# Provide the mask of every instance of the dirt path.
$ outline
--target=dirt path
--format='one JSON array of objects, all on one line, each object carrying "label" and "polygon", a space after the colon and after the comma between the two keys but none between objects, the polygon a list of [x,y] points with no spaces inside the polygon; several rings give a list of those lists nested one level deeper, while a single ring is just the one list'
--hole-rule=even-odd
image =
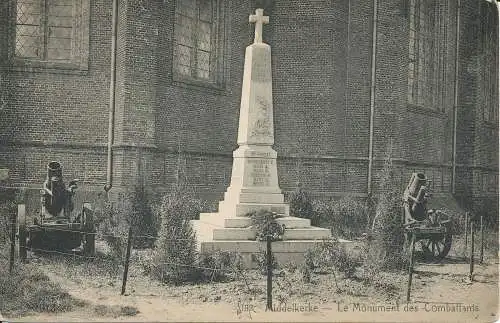
[{"label": "dirt path", "polygon": [[[411,303],[396,304],[396,300],[383,303],[370,301],[368,297],[341,295],[335,300],[316,304],[300,303],[288,304],[288,312],[265,312],[265,296],[248,302],[230,301],[218,287],[212,285],[196,286],[189,289],[181,287],[167,289],[157,283],[141,281],[139,277],[132,278],[127,290],[131,292],[125,296],[119,295],[120,285],[119,278],[105,284],[94,280],[88,281],[78,278],[70,281],[61,275],[49,273],[51,279],[59,283],[75,297],[87,301],[90,305],[73,312],[54,314],[42,314],[15,319],[17,321],[186,321],[283,321],[287,322],[296,321],[359,321],[380,322],[384,321],[403,322],[445,321],[450,322],[494,322],[498,316],[498,263],[476,266],[475,282],[471,284],[467,281],[468,265],[463,263],[450,263],[439,265],[419,265],[416,269]],[[119,309],[124,307],[137,308],[139,312],[132,316],[120,315],[116,313],[100,313],[95,309],[99,305],[105,305],[111,308]],[[216,294],[221,295],[220,299],[212,297]],[[300,306],[305,306],[302,313]]]}]

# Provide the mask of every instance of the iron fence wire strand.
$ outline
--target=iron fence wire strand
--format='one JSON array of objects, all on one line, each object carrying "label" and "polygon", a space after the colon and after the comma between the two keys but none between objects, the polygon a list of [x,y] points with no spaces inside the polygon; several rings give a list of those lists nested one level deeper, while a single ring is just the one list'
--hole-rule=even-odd
[{"label": "iron fence wire strand", "polygon": [[74,253],[63,252],[55,250],[51,250],[34,248],[26,248],[27,250],[34,251],[49,253],[53,253],[63,255],[82,258],[87,259],[103,261],[108,262],[116,263],[120,262],[120,261],[103,258],[94,256],[87,256],[81,255]]},{"label": "iron fence wire strand", "polygon": [[[28,250],[42,252],[51,253],[69,256],[82,258],[87,259],[104,261],[109,262],[116,263],[121,261],[112,260],[94,256],[87,256],[81,255],[74,253],[63,252],[54,250],[41,249],[37,248],[27,248]],[[193,265],[183,264],[172,262],[161,262],[157,264],[152,265],[158,267],[161,265],[170,265],[182,267],[188,267],[206,270],[215,271],[222,270],[221,268],[213,267],[208,267]],[[10,259],[2,255],[0,256]]]},{"label": "iron fence wire strand", "polygon": [[182,267],[187,267],[200,269],[212,271],[216,271],[223,270],[220,268],[215,268],[205,267],[194,265],[183,264],[171,262],[161,262],[157,264],[153,264],[153,266],[158,267],[162,265],[170,265]]},{"label": "iron fence wire strand", "polygon": [[[91,235],[96,235],[100,237],[110,237],[128,239],[128,235],[121,235],[103,234],[96,232],[87,232],[79,230],[74,230],[58,228],[50,228],[51,231],[56,231],[69,232],[86,234]],[[157,239],[160,237],[149,235],[133,235],[133,238],[144,238]],[[168,240],[174,240],[185,241],[192,240],[188,238],[184,238],[182,239],[165,239]]]}]

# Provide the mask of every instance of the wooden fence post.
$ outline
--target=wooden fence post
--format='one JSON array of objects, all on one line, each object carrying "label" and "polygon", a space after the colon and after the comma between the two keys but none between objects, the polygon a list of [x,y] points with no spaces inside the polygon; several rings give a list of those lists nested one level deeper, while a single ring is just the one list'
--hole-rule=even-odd
[{"label": "wooden fence post", "polygon": [[465,214],[465,222],[464,226],[465,238],[464,255],[465,259],[467,256],[468,244],[468,240],[469,220],[469,214],[467,211]]},{"label": "wooden fence post", "polygon": [[407,297],[407,302],[411,301],[410,300],[410,297],[412,281],[413,272],[414,264],[414,255],[415,245],[416,235],[413,231],[411,234],[410,253],[410,257],[408,273]]},{"label": "wooden fence post", "polygon": [[473,279],[474,263],[474,221],[471,221],[470,229],[471,241],[470,260],[470,267],[469,278],[472,283]]},{"label": "wooden fence post", "polygon": [[267,262],[267,300],[266,311],[268,310],[273,311],[272,304],[272,277],[273,271],[272,264],[272,260],[271,235],[267,234],[266,244]]},{"label": "wooden fence post", "polygon": [[480,237],[481,241],[480,252],[480,258],[479,263],[482,264],[483,264],[484,252],[484,230],[483,221],[483,217],[481,214],[480,221]]},{"label": "wooden fence post", "polygon": [[130,256],[132,241],[132,227],[129,227],[126,255],[124,271],[123,276],[122,286],[121,295],[124,295],[125,293],[126,286],[128,273],[129,266]]},{"label": "wooden fence post", "polygon": [[10,250],[10,256],[9,269],[9,273],[13,273],[15,249],[16,229],[16,218],[17,216],[14,212],[11,216],[11,234],[10,241],[11,239]]}]

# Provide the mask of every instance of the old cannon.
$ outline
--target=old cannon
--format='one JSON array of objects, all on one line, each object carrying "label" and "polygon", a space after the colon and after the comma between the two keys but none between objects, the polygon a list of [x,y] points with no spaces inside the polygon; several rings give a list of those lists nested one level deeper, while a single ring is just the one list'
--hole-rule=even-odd
[{"label": "old cannon", "polygon": [[64,183],[61,163],[53,161],[47,164],[47,176],[41,191],[41,210],[39,214],[34,216],[32,224],[27,224],[25,206],[18,205],[18,225],[19,253],[22,260],[26,259],[27,251],[57,251],[62,252],[80,249],[86,255],[93,255],[95,251],[95,227],[90,204],[85,203],[75,212],[73,199],[77,188],[77,181],[73,180],[68,183],[68,188]]},{"label": "old cannon", "polygon": [[428,209],[428,203],[430,196],[429,190],[430,182],[423,173],[413,173],[403,195],[403,216],[404,218],[403,223],[405,231],[406,242],[406,246],[411,245],[411,251],[414,247],[411,243],[420,246],[423,256],[427,260],[439,260],[444,258],[450,250],[452,242],[451,224],[449,216],[443,210]]}]

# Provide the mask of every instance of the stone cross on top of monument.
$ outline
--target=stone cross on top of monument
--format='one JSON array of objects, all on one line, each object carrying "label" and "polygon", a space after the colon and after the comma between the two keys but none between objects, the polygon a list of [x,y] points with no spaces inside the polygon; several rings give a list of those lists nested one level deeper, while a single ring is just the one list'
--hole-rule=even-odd
[{"label": "stone cross on top of monument", "polygon": [[268,24],[269,22],[269,16],[264,16],[263,13],[263,9],[256,9],[255,13],[257,14],[253,15],[249,15],[249,22],[251,23],[255,23],[255,32],[254,43],[262,43],[262,33],[263,27],[262,29],[263,24]]},{"label": "stone cross on top of monument", "polygon": [[257,9],[254,15],[249,15],[249,23],[256,23],[254,43],[247,46],[245,52],[237,142],[239,147],[233,151],[233,161],[230,184],[224,195],[224,200],[219,202],[218,213],[202,213],[199,220],[193,220],[193,227],[199,242],[198,246],[201,253],[213,252],[219,250],[237,252],[243,255],[246,266],[251,267],[256,266],[251,255],[260,251],[261,243],[255,239],[257,232],[249,215],[262,210],[273,212],[282,215],[275,221],[286,228],[283,241],[274,242],[276,259],[281,263],[304,261],[303,256],[307,249],[312,248],[324,239],[331,239],[331,229],[312,227],[309,219],[290,216],[290,205],[285,202],[283,193],[279,186],[277,166],[277,153],[272,147],[274,143],[271,46],[262,42],[262,25],[269,23],[269,17],[263,15],[263,9]]}]

